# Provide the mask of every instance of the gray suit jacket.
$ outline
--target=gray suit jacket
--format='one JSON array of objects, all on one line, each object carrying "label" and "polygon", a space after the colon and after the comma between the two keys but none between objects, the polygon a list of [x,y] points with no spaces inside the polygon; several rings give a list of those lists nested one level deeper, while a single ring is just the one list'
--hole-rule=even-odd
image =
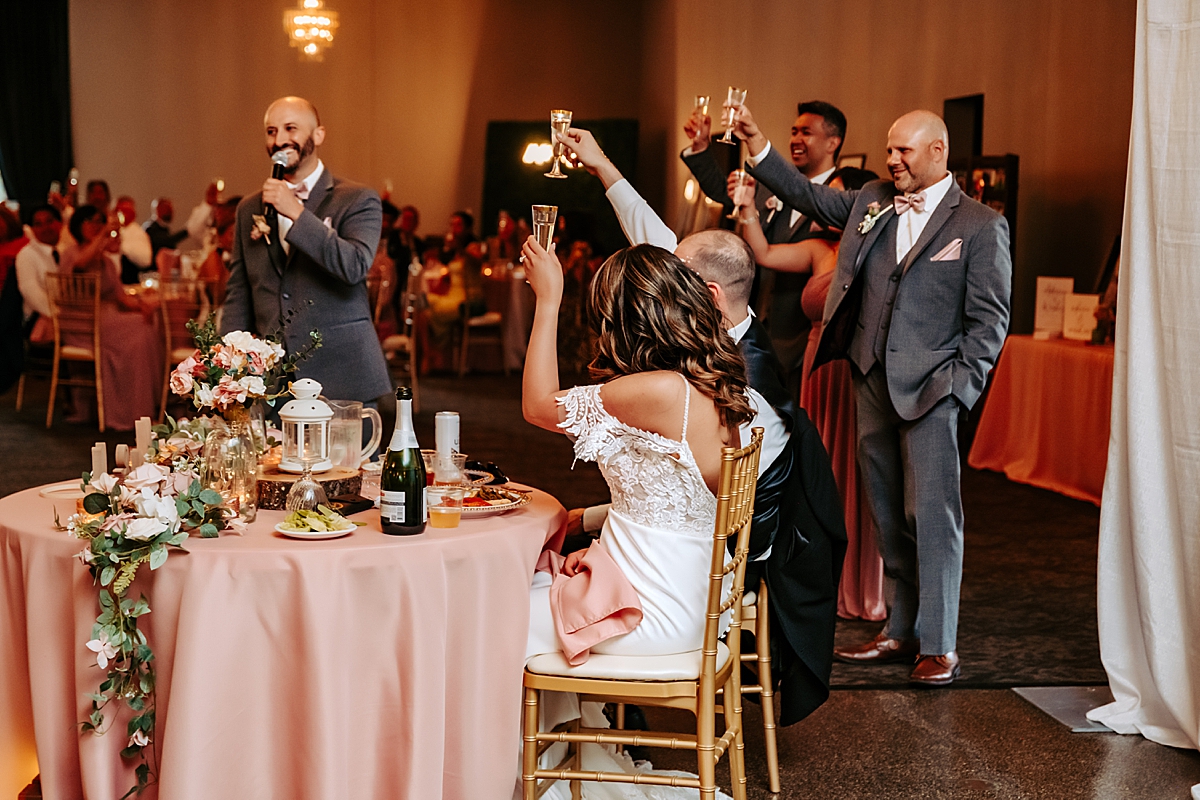
[{"label": "gray suit jacket", "polygon": [[[237,208],[236,232],[221,331],[247,330],[264,336],[282,330],[284,347],[290,354],[307,345],[310,330],[320,331],[324,345],[299,365],[298,376],[319,380],[327,397],[371,402],[392,389],[391,378],[373,324],[365,279],[380,238],[382,220],[380,199],[372,189],[334,178],[326,167],[304,204],[305,209],[286,235],[290,251],[281,270],[272,263],[265,238],[251,239],[252,216],[264,213],[261,192],[244,198]],[[294,314],[284,328],[288,311]]]},{"label": "gray suit jacket", "polygon": [[[1008,328],[1011,281],[1009,234],[1006,220],[995,211],[965,196],[955,183],[950,188],[905,259],[887,336],[885,366],[891,400],[902,419],[917,420],[945,396],[954,395],[965,408],[972,408],[985,387],[987,376],[1000,352]],[[812,184],[773,149],[757,168],[747,168],[755,178],[771,187],[785,202],[826,225],[843,230],[837,268],[824,311],[823,329],[814,364],[845,356],[859,325],[865,259],[886,257],[895,268],[895,254],[878,243],[895,213],[890,207],[897,192],[891,181],[873,181],[858,191],[841,191]],[[867,234],[858,231],[872,202],[886,210]],[[950,261],[931,259],[956,240],[962,240],[960,257]]]}]

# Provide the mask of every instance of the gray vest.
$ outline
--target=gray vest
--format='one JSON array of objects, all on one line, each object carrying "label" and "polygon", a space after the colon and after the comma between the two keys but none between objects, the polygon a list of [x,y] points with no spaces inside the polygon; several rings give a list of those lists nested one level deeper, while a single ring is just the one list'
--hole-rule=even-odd
[{"label": "gray vest", "polygon": [[859,279],[863,281],[863,294],[857,329],[849,347],[849,355],[864,376],[875,363],[886,365],[886,348],[894,303],[903,273],[903,259],[898,264],[895,257],[898,225],[896,214],[890,213],[884,222],[885,227],[865,258]]}]

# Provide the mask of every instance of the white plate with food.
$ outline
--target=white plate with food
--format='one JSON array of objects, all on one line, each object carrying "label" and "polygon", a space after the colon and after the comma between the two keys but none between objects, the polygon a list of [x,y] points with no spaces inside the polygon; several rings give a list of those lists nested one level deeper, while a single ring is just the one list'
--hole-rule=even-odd
[{"label": "white plate with food", "polygon": [[316,510],[296,511],[290,512],[283,522],[275,526],[275,531],[288,538],[315,540],[339,538],[351,534],[359,524],[346,518],[324,505],[319,505]]},{"label": "white plate with food", "polygon": [[486,517],[503,513],[527,505],[530,501],[530,495],[494,486],[480,486],[468,490],[463,502],[463,517],[474,518]]}]

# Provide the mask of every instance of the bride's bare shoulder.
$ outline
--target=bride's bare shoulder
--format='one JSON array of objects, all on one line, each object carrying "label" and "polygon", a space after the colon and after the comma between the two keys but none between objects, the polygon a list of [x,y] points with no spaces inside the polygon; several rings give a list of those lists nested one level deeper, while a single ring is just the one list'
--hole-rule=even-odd
[{"label": "bride's bare shoulder", "polygon": [[608,413],[627,424],[648,430],[654,430],[659,426],[662,416],[682,407],[684,383],[677,372],[657,371],[622,376],[605,383],[601,391],[601,398]]}]

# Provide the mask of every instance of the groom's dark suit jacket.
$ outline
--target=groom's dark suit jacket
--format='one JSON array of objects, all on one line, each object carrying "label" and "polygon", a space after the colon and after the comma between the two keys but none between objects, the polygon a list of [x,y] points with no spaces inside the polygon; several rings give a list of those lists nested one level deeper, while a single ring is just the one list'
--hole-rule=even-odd
[{"label": "groom's dark suit jacket", "polygon": [[847,542],[842,505],[829,460],[820,436],[805,412],[797,407],[783,380],[783,372],[764,327],[755,319],[738,344],[746,364],[748,382],[780,415],[791,434],[787,447],[757,481],[754,523],[751,535],[752,557],[771,547],[769,558],[749,564],[745,583],[748,591],[754,590],[763,576],[770,591],[776,674],[781,680],[780,703],[783,726],[801,720],[822,704],[828,697],[837,606],[837,591]]}]

